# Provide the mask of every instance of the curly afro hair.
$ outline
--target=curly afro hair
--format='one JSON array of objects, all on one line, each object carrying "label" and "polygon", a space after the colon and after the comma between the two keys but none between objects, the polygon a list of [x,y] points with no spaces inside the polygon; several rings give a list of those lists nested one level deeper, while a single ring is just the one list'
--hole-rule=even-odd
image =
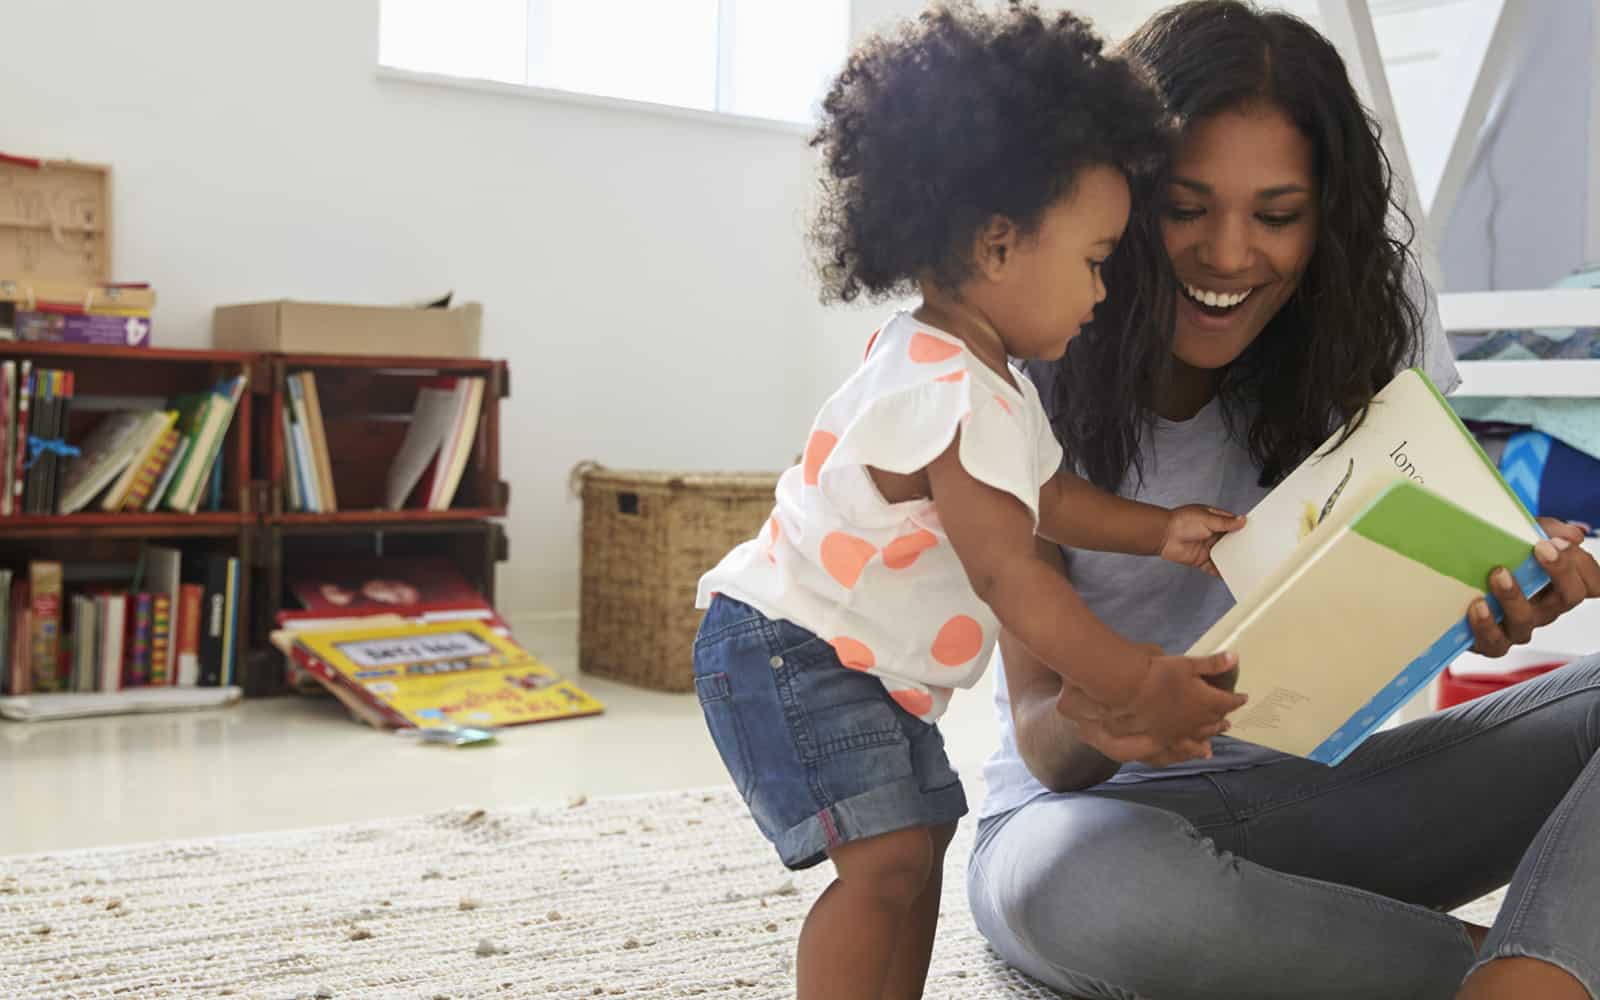
[{"label": "curly afro hair", "polygon": [[1036,231],[1046,210],[1069,190],[1079,169],[1108,164],[1134,179],[1158,169],[1169,149],[1169,132],[1158,100],[1130,64],[1102,53],[1102,41],[1082,19],[1067,13],[1042,15],[1034,3],[1017,0],[993,14],[962,1],[934,6],[895,31],[871,37],[856,48],[823,100],[821,121],[809,144],[823,150],[822,203],[810,234],[826,301],[891,298],[913,292],[922,276],[952,292],[973,272],[972,250],[979,231],[997,214],[1008,218],[1027,235]]}]

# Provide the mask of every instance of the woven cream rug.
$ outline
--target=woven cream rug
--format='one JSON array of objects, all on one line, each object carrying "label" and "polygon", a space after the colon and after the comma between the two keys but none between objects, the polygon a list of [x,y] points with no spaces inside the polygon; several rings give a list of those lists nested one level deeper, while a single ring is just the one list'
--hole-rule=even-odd
[{"label": "woven cream rug", "polygon": [[[486,813],[468,811],[324,829],[0,859],[0,998],[156,998],[169,997],[332,998],[635,998],[737,997],[746,1000],[792,996],[793,946],[808,905],[831,876],[826,865],[792,877],[784,871],[731,790],[677,793]],[[968,821],[949,854],[944,908],[927,996],[955,1000],[1054,998],[1054,994],[1001,965],[977,935],[966,906],[963,870],[975,824]]]}]

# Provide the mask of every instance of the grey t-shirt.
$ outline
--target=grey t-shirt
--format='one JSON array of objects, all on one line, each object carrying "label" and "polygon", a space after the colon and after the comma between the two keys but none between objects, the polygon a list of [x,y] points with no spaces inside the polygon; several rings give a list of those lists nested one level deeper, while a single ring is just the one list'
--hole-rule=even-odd
[{"label": "grey t-shirt", "polygon": [[[1201,572],[1153,558],[1063,549],[1070,579],[1090,610],[1117,632],[1132,641],[1157,643],[1169,653],[1182,653],[1235,603],[1225,583]],[[1268,492],[1257,484],[1260,474],[1241,438],[1248,425],[1245,417],[1236,415],[1232,434],[1216,399],[1183,423],[1160,420],[1141,443],[1143,482],[1132,479],[1122,495],[1168,507],[1201,502],[1245,514]],[[1003,665],[996,653],[995,701],[1002,743],[983,768],[988,791],[979,817],[1005,813],[1048,791],[1031,774],[1017,751]],[[1191,761],[1158,770],[1136,763],[1124,765],[1110,781],[1123,782],[1244,768],[1282,758],[1279,753],[1223,736],[1214,741],[1212,759]],[[1452,391],[1460,382],[1449,347],[1430,297],[1423,298],[1428,304],[1420,364],[1443,393]],[[1032,365],[1029,371],[1047,405],[1054,399],[1053,366]]]}]

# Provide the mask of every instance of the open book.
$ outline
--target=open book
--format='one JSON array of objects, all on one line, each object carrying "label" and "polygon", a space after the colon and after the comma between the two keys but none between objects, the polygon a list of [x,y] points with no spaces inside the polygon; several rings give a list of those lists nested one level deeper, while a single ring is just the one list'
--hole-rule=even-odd
[{"label": "open book", "polygon": [[[1549,581],[1531,549],[1545,535],[1423,372],[1404,371],[1376,397],[1363,423],[1340,445],[1338,432],[1250,511],[1246,528],[1217,542],[1212,559],[1239,602],[1189,649],[1190,656],[1232,649],[1240,658],[1239,687],[1252,701],[1232,717],[1232,736],[1331,765],[1339,762],[1473,642],[1465,614],[1472,601],[1487,594],[1488,574],[1498,565],[1510,569],[1524,593],[1532,594]],[[1487,595],[1497,619],[1500,605]]]}]

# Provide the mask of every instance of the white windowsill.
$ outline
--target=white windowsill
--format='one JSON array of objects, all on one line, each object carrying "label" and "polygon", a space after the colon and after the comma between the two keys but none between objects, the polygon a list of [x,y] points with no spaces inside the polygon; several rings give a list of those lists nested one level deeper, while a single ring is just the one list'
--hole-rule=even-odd
[{"label": "white windowsill", "polygon": [[407,83],[492,94],[499,96],[566,104],[611,111],[649,114],[723,126],[750,128],[808,138],[813,129],[812,125],[793,122],[574,92],[550,88],[413,71],[379,64],[376,68],[378,78]]}]

